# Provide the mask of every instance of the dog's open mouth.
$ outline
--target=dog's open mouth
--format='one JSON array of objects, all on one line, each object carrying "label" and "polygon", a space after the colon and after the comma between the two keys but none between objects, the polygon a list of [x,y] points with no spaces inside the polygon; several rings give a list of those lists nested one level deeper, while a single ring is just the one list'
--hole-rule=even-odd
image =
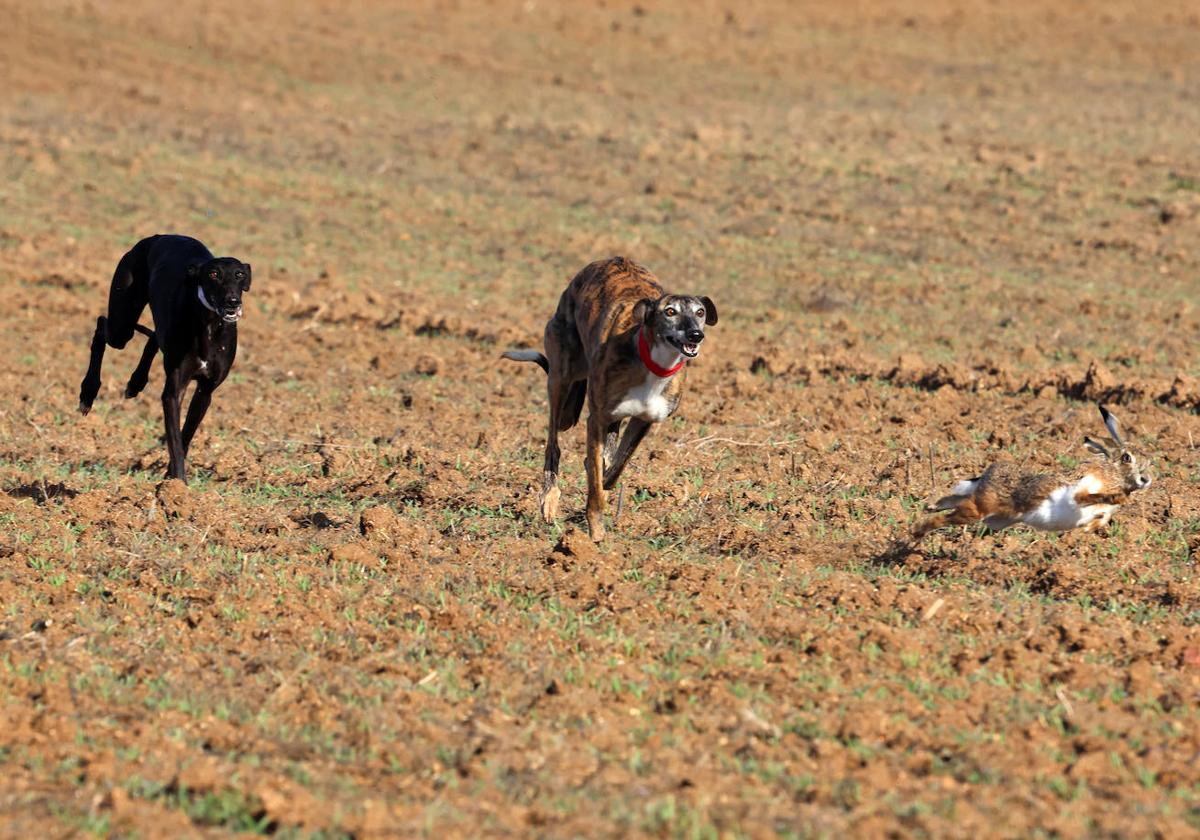
[{"label": "dog's open mouth", "polygon": [[672,345],[682,354],[688,358],[694,358],[698,355],[700,347],[699,343],[687,342],[675,336],[667,336],[666,339]]},{"label": "dog's open mouth", "polygon": [[688,358],[695,358],[699,352],[699,343],[688,342],[674,336],[668,336],[667,340],[672,345],[683,355]]},{"label": "dog's open mouth", "polygon": [[243,307],[239,306],[234,310],[230,311],[226,311],[222,313],[222,320],[226,323],[235,323],[242,317],[243,311]]}]

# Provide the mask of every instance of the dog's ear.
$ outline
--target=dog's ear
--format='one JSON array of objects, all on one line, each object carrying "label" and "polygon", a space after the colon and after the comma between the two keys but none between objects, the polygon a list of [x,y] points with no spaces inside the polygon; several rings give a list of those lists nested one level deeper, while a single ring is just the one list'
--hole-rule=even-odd
[{"label": "dog's ear", "polygon": [[645,298],[636,303],[633,309],[633,313],[636,320],[643,325],[649,325],[656,310],[657,301],[649,298]]},{"label": "dog's ear", "polygon": [[241,290],[244,292],[249,292],[251,285],[251,265],[247,263],[242,263],[244,271],[244,277],[241,283]]},{"label": "dog's ear", "polygon": [[705,313],[705,325],[710,326],[717,324],[718,320],[718,312],[716,307],[712,300],[707,296],[702,296],[700,299],[704,307]]}]

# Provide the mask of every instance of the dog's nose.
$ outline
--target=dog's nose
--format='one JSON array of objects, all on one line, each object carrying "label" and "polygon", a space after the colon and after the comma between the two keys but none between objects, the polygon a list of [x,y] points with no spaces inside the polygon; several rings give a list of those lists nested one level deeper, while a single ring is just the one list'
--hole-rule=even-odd
[{"label": "dog's nose", "polygon": [[689,343],[700,343],[704,337],[704,333],[698,329],[690,329],[692,330],[687,330],[685,334]]}]

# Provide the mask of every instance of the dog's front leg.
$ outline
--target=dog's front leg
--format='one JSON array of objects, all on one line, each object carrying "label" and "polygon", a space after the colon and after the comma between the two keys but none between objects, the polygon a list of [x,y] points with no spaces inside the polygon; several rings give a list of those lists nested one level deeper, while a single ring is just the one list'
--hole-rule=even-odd
[{"label": "dog's front leg", "polygon": [[180,407],[183,390],[179,367],[167,367],[162,397],[162,402],[169,463],[166,478],[176,478],[186,483],[185,458],[180,422]]},{"label": "dog's front leg", "polygon": [[197,429],[204,418],[211,402],[214,386],[207,380],[201,378],[196,381],[196,388],[189,405],[182,433],[182,448],[185,459],[190,450],[190,444]]},{"label": "dog's front leg", "polygon": [[618,420],[609,424],[606,433],[603,453],[605,474],[607,475],[609,469],[613,461],[619,439],[620,433],[621,421]]},{"label": "dog's front leg", "polygon": [[651,427],[652,423],[637,417],[629,419],[616,451],[604,472],[604,489],[611,489],[619,479],[625,466]]},{"label": "dog's front leg", "polygon": [[607,426],[599,419],[594,407],[589,413],[587,432],[586,466],[588,486],[586,516],[591,537],[594,541],[599,542],[604,539],[606,533],[603,518],[606,507],[606,494],[603,484],[603,453]]}]

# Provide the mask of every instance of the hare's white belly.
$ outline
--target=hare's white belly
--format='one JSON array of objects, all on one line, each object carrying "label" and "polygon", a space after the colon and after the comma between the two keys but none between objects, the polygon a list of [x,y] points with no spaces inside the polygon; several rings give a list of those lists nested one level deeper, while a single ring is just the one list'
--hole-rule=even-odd
[{"label": "hare's white belly", "polygon": [[669,380],[649,374],[641,384],[632,388],[624,394],[612,413],[615,419],[638,417],[646,421],[655,422],[663,420],[671,413],[672,407],[671,402],[664,393]]},{"label": "hare's white belly", "polygon": [[1076,495],[1080,493],[1099,493],[1103,488],[1102,482],[1094,476],[1088,474],[1073,485],[1065,485],[1057,488],[1035,508],[1021,515],[1020,520],[1034,529],[1048,531],[1065,531],[1088,525],[1093,520],[1103,517],[1107,519],[1118,506],[1106,504],[1080,506],[1076,501]]}]

